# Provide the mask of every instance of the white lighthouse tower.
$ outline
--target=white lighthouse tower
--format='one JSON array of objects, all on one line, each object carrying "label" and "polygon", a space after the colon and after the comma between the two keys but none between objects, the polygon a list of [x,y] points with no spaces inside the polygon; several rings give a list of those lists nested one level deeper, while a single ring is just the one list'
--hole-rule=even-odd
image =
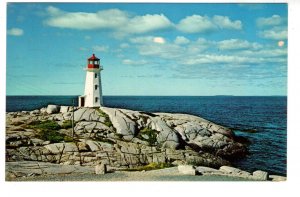
[{"label": "white lighthouse tower", "polygon": [[92,57],[88,58],[87,68],[85,69],[86,71],[86,75],[85,88],[84,95],[80,96],[79,97],[78,103],[79,107],[98,107],[103,106],[102,90],[101,81],[101,77],[100,73],[103,69],[101,65],[100,64],[100,59],[98,58],[93,54]]}]

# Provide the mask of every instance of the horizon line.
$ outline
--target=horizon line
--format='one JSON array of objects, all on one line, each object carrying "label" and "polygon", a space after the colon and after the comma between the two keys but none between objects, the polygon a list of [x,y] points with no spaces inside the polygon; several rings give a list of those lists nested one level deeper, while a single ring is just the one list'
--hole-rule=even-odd
[{"label": "horizon line", "polygon": [[[283,96],[281,97],[286,96],[286,97],[289,95],[102,95],[105,96],[141,96],[145,97],[150,96],[148,97],[155,96],[159,97],[170,96],[179,97],[179,96],[184,97],[188,97],[205,96],[203,97],[207,96],[208,98],[208,96],[225,97],[231,97],[248,96],[262,96],[260,97],[265,96],[263,97],[270,96]],[[5,95],[8,96],[81,96],[79,95]]]}]

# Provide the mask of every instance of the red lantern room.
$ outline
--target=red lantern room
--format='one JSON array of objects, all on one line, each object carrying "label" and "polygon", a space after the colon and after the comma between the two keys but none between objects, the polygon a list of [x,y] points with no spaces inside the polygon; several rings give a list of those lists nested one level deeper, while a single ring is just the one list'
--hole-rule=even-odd
[{"label": "red lantern room", "polygon": [[99,69],[100,61],[101,60],[94,55],[96,54],[93,54],[92,57],[88,58],[88,69]]}]

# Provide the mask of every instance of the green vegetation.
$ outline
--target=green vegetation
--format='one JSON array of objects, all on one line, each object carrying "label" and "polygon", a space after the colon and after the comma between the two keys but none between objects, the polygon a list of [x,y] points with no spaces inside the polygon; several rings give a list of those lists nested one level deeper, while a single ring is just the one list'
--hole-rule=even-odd
[{"label": "green vegetation", "polygon": [[34,121],[28,124],[29,129],[30,128],[44,130],[59,130],[61,127],[57,122],[49,120],[45,120],[47,121]]},{"label": "green vegetation", "polygon": [[62,128],[57,122],[49,120],[45,120],[47,121],[34,121],[29,124],[28,124],[27,128],[29,128],[36,129],[38,132],[37,137],[38,137],[43,140],[48,141],[52,142],[50,143],[55,143],[63,141],[68,142],[72,142],[73,140],[74,139],[64,134],[58,132],[58,130]]},{"label": "green vegetation", "polygon": [[143,128],[142,131],[141,129],[137,136],[137,138],[141,139],[142,140],[147,141],[150,145],[154,145],[157,141],[157,135],[158,131],[152,129],[145,127],[147,128]]},{"label": "green vegetation", "polygon": [[147,171],[160,169],[167,168],[175,166],[170,163],[155,163],[153,162],[147,165],[134,168],[126,169],[123,171],[145,171],[143,170]]},{"label": "green vegetation", "polygon": [[105,118],[104,124],[108,127],[113,127],[113,125],[111,121],[110,120],[109,116],[99,108],[95,108],[99,114],[100,116]]},{"label": "green vegetation", "polygon": [[52,143],[57,143],[63,141],[64,141],[64,135],[52,130],[42,130],[40,131],[38,136],[42,139],[46,141],[50,141]]},{"label": "green vegetation", "polygon": [[70,120],[65,120],[61,126],[61,128],[65,129],[72,128],[72,121]]}]

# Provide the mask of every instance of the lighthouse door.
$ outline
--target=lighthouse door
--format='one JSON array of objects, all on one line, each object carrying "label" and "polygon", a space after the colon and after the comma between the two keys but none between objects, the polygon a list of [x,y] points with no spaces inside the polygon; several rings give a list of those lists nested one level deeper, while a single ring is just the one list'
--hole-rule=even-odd
[{"label": "lighthouse door", "polygon": [[80,100],[80,106],[84,106],[84,97],[81,97]]}]

